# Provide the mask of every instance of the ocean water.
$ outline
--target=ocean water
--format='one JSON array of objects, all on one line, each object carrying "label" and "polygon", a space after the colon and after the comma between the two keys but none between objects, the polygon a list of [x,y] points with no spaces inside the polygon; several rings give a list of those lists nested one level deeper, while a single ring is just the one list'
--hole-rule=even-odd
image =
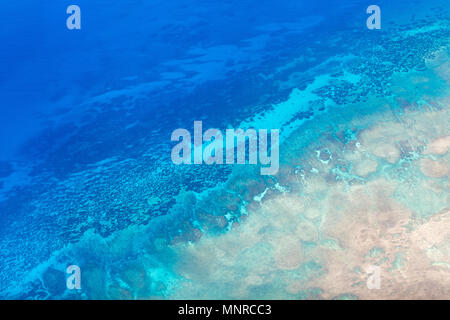
[{"label": "ocean water", "polygon": [[[363,299],[450,298],[450,217],[449,206],[450,86],[450,7],[447,1],[378,1],[383,21],[380,31],[366,28],[368,1],[188,1],[129,1],[122,3],[78,0],[81,11],[81,30],[67,30],[67,4],[54,1],[1,3],[0,58],[0,297],[6,299]],[[171,133],[179,127],[192,131],[194,121],[202,120],[204,128],[280,129],[280,170],[272,176],[260,175],[259,165],[174,165],[171,160]],[[66,269],[70,264],[81,267],[81,290],[66,288]],[[367,269],[375,265],[382,270],[382,290],[367,290]]]}]

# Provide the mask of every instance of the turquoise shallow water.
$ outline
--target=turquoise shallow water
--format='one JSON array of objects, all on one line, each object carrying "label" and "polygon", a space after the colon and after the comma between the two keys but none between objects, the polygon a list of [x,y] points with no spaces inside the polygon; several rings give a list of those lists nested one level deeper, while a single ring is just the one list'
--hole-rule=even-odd
[{"label": "turquoise shallow water", "polygon": [[[86,29],[75,35],[61,31],[31,46],[34,50],[19,69],[2,73],[1,92],[7,107],[2,109],[9,118],[27,120],[2,126],[5,138],[14,130],[22,133],[2,142],[4,160],[0,164],[0,247],[3,262],[0,271],[0,292],[4,298],[51,299],[216,298],[400,298],[418,286],[417,297],[446,297],[445,280],[431,292],[426,289],[448,272],[448,242],[445,231],[448,226],[448,140],[448,7],[438,2],[417,2],[407,9],[387,4],[383,7],[383,30],[371,32],[365,28],[364,4],[341,4],[330,12],[325,3],[315,6],[285,2],[275,10],[268,4],[260,3],[252,20],[243,19],[255,4],[230,2],[219,5],[180,6],[164,2],[148,5],[154,12],[171,12],[150,19],[136,8],[120,15],[120,4],[108,8],[118,22],[102,33],[98,29],[106,13],[87,15]],[[192,129],[193,120],[202,120],[209,128],[250,127],[281,130],[280,171],[276,176],[261,176],[256,166],[174,166],[170,160],[170,132],[179,127]],[[382,265],[392,286],[376,294],[364,290],[364,268],[371,264]],[[65,289],[65,268],[74,263],[82,269],[82,289],[76,292]],[[3,34],[1,39],[11,44],[0,60],[6,62],[18,47],[14,39]],[[62,48],[71,45],[75,48],[69,63]],[[41,9],[57,13],[59,8],[46,4]],[[429,279],[416,280],[422,270],[429,272]],[[41,76],[25,78],[31,67]],[[429,236],[435,230],[442,230],[442,239]],[[10,22],[18,15],[15,6],[10,9]],[[45,25],[50,29],[58,23],[48,18]],[[406,273],[410,280],[400,284],[399,276]],[[85,5],[90,12],[97,12],[97,5]],[[16,27],[18,34],[34,35]]]}]

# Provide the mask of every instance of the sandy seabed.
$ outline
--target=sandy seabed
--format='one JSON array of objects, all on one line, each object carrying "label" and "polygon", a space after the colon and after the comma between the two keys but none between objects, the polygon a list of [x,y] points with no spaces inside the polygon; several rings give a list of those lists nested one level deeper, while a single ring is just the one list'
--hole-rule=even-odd
[{"label": "sandy seabed", "polygon": [[[427,75],[412,73],[397,79],[396,97],[390,100],[374,98],[363,106],[385,104],[384,110],[373,114],[359,115],[350,120],[337,113],[335,119],[324,123],[306,148],[304,144],[305,133],[319,127],[322,119],[316,119],[293,134],[282,146],[282,162],[277,184],[254,198],[247,207],[248,213],[247,220],[235,223],[228,233],[218,236],[203,235],[198,241],[189,244],[183,243],[173,246],[178,258],[175,271],[185,279],[170,298],[295,299],[450,299],[450,200],[449,187],[450,107],[448,58],[438,56],[427,64],[435,76],[441,79],[443,91],[437,96],[428,96],[433,84]],[[366,284],[371,266],[380,267],[381,288],[369,290]],[[407,86],[414,86],[414,97],[410,97],[411,89]]]}]

